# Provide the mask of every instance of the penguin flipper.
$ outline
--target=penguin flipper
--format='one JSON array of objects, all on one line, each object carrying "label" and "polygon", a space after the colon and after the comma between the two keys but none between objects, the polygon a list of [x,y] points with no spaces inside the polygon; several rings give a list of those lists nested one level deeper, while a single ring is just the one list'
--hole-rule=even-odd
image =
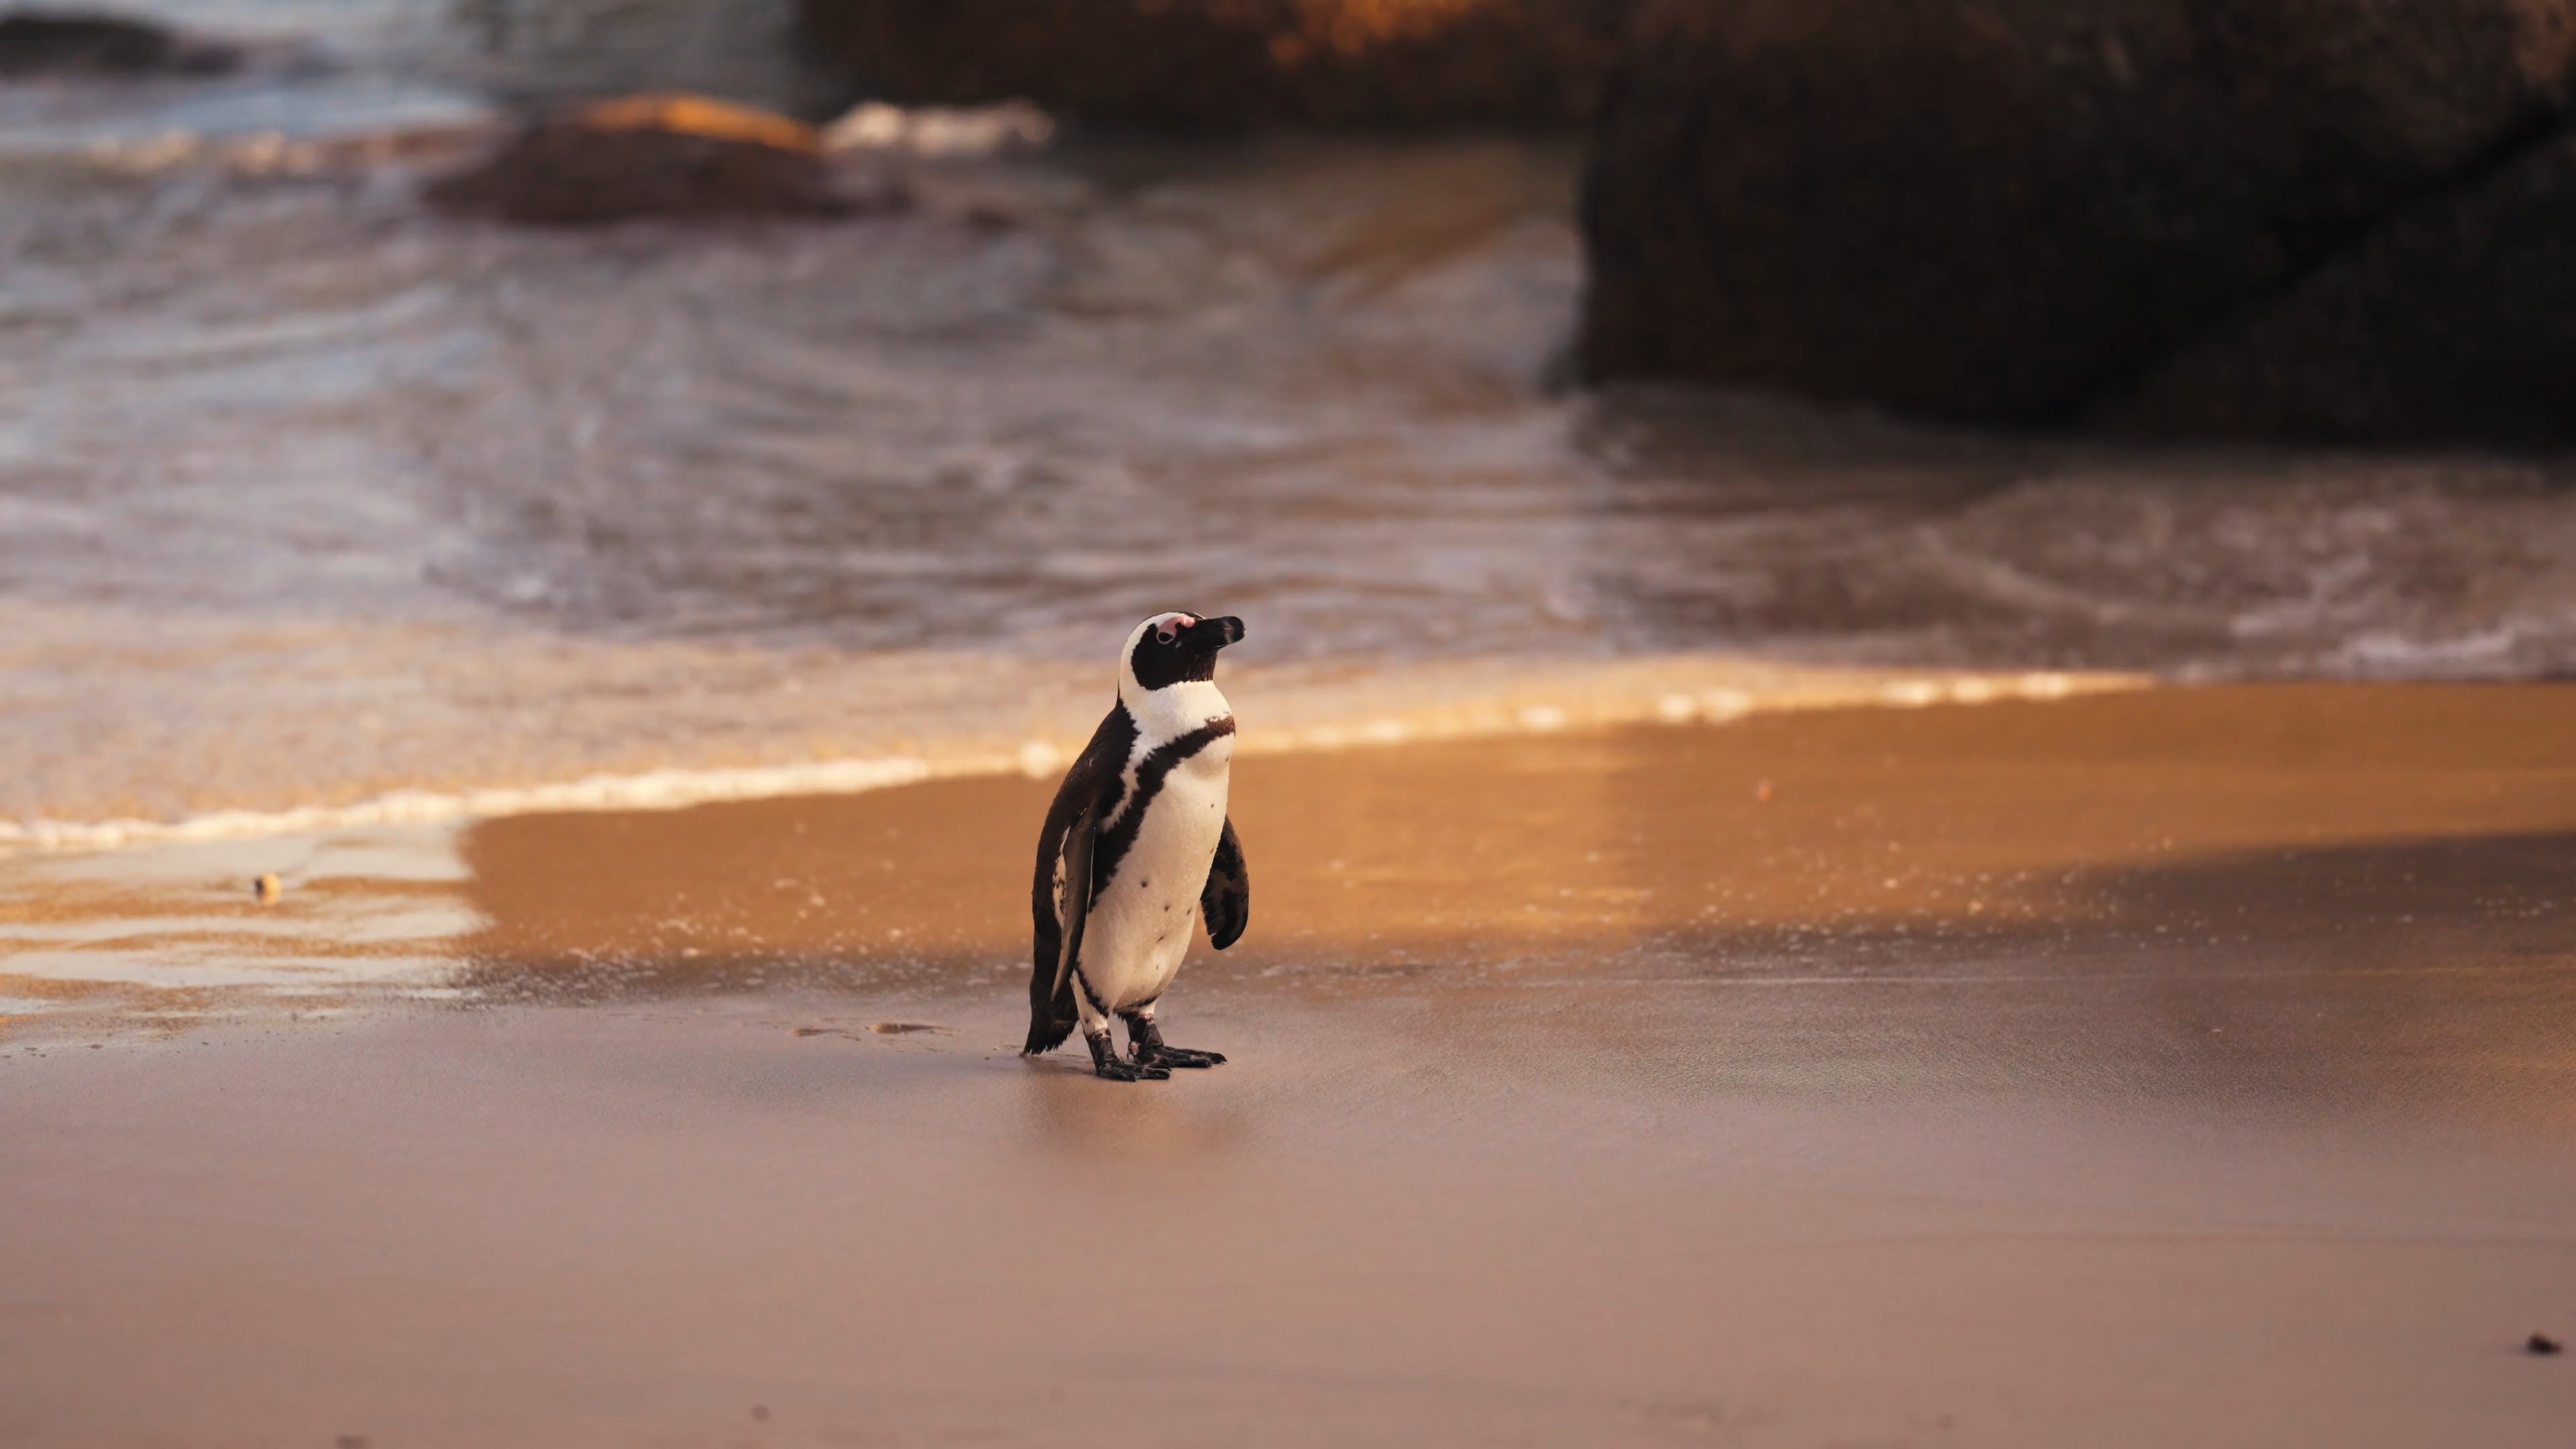
[{"label": "penguin flipper", "polygon": [[1062,1045],[1079,1021],[1072,995],[1072,968],[1077,961],[1092,893],[1092,865],[1098,808],[1084,808],[1067,826],[1057,850],[1056,949],[1053,961],[1034,961],[1031,988],[1032,1021],[1023,1054],[1036,1055]]},{"label": "penguin flipper", "polygon": [[1097,818],[1096,809],[1085,809],[1067,830],[1061,849],[1063,884],[1059,910],[1060,947],[1051,992],[1052,999],[1070,1001],[1071,972],[1077,962],[1092,895],[1092,869]]},{"label": "penguin flipper", "polygon": [[1221,951],[1241,937],[1249,922],[1249,893],[1248,876],[1240,844],[1229,817],[1226,821],[1200,898],[1202,913],[1212,946]]},{"label": "penguin flipper", "polygon": [[1024,1050],[1031,1056],[1060,1046],[1081,1022],[1070,975],[1077,962],[1094,884],[1093,856],[1100,821],[1124,793],[1122,769],[1133,752],[1139,729],[1123,704],[1113,705],[1067,773],[1049,809],[1036,854],[1031,897],[1033,935],[1030,1032]]}]

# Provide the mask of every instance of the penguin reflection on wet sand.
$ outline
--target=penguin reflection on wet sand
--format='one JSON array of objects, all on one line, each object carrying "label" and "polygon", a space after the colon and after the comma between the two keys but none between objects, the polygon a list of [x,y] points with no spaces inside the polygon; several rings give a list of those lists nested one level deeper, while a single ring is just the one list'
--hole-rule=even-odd
[{"label": "penguin reflection on wet sand", "polygon": [[[1226,812],[1235,720],[1214,682],[1217,652],[1245,637],[1240,619],[1173,612],[1149,617],[1129,635],[1121,658],[1117,701],[1061,784],[1041,831],[1032,890],[1034,940],[1028,1056],[1052,1050],[1080,1025],[1099,1077],[1122,1081],[1167,1078],[1173,1068],[1206,1068],[1225,1062],[1221,1054],[1169,1046],[1162,1039],[1153,1014],[1188,949],[1196,917],[1203,914],[1212,945],[1221,951],[1240,938],[1249,920],[1248,880],[1240,847]],[[1127,1023],[1131,1055],[1121,1060],[1110,1037],[1112,1016]]]}]

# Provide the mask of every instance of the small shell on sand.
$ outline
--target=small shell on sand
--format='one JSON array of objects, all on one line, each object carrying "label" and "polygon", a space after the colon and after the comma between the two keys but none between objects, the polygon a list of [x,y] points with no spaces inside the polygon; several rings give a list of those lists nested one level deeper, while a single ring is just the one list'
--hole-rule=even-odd
[{"label": "small shell on sand", "polygon": [[263,904],[275,902],[282,893],[282,883],[274,872],[260,874],[253,883],[253,891],[256,899]]}]

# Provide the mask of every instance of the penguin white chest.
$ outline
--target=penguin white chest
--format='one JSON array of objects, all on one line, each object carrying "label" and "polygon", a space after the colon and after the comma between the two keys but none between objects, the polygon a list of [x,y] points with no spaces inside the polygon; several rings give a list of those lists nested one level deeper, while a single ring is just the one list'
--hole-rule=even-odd
[{"label": "penguin white chest", "polygon": [[1199,898],[1225,827],[1233,739],[1222,735],[1174,766],[1142,808],[1134,839],[1093,901],[1081,951],[1082,974],[1103,1007],[1112,1012],[1135,1008],[1157,998],[1176,975],[1199,923]]}]

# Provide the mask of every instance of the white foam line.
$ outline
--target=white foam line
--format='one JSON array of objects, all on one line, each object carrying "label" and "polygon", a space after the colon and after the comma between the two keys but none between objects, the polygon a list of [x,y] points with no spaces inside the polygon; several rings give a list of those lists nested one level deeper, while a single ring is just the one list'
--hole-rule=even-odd
[{"label": "white foam line", "polygon": [[1751,716],[1835,709],[1913,709],[1941,705],[1974,705],[2012,701],[2053,701],[2079,694],[2139,689],[2152,682],[2143,676],[2045,671],[2011,674],[1884,675],[1857,671],[1845,677],[1823,676],[1789,683],[1682,690],[1606,690],[1559,702],[1493,697],[1373,720],[1355,727],[1335,723],[1262,731],[1246,736],[1237,753],[1301,752],[1641,724],[1725,724]]},{"label": "white foam line", "polygon": [[234,839],[382,825],[419,824],[552,812],[676,809],[698,804],[809,794],[850,794],[925,780],[940,772],[920,758],[897,757],[827,761],[779,766],[696,770],[670,769],[627,775],[594,775],[568,782],[456,792],[401,790],[347,805],[299,807],[276,811],[224,810],[167,822],[142,820],[0,822],[0,843],[51,849],[105,849],[144,844]]},{"label": "white foam line", "polygon": [[[947,777],[1018,773],[1049,778],[1073,755],[1060,741],[1030,740],[1008,755],[981,754],[937,761],[913,756],[854,758],[775,766],[660,770],[634,774],[596,774],[567,782],[458,791],[402,790],[343,805],[210,812],[177,820],[0,821],[0,849],[99,850],[164,843],[233,840],[386,825],[430,824],[555,812],[672,810],[701,804],[807,795],[852,794]],[[1898,708],[2064,698],[2070,695],[2145,687],[2142,677],[2043,672],[2007,675],[1871,676],[1756,688],[1720,687],[1691,692],[1589,694],[1566,703],[1490,697],[1359,723],[1280,728],[1244,741],[1253,754],[1295,753],[1650,723],[1726,723],[1752,715],[1849,708]]]}]

